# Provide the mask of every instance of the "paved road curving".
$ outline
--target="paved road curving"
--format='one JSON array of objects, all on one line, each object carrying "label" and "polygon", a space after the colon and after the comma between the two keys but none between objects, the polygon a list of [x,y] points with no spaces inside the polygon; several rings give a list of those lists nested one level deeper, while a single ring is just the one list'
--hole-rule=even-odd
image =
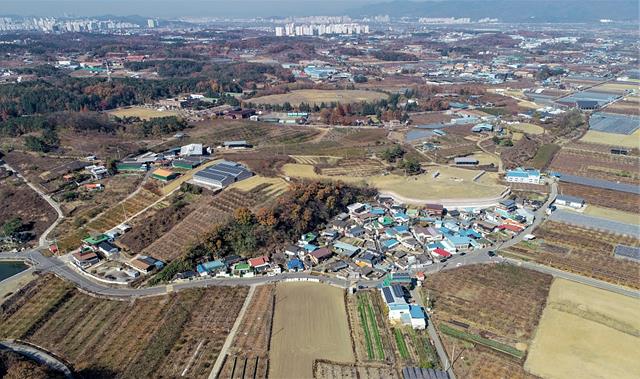
[{"label": "paved road curving", "polygon": [[66,378],[72,378],[74,377],[71,369],[66,364],[42,349],[30,344],[27,344],[12,340],[0,341],[0,350],[9,350],[21,355],[25,356],[37,362],[45,365],[56,371],[63,373]]},{"label": "paved road curving", "polygon": [[[525,235],[530,233],[542,223],[546,217],[545,210],[555,199],[557,192],[557,186],[555,182],[551,184],[551,190],[548,200],[535,214],[535,221],[521,233],[512,239],[489,248],[476,250],[464,256],[456,255],[445,263],[438,262],[419,270],[428,274],[474,264],[508,263],[515,264],[537,271],[621,294],[627,296],[640,298],[639,292],[635,290],[590,278],[527,262],[499,257],[490,257],[486,254],[491,250],[508,248],[522,241]],[[140,288],[116,288],[92,280],[75,270],[58,258],[54,257],[44,257],[37,249],[20,253],[0,253],[0,260],[21,260],[30,262],[35,269],[52,273],[72,282],[80,289],[91,294],[121,300],[143,297],[163,295],[167,293],[167,286],[159,286]],[[312,278],[344,288],[356,285],[367,288],[374,287],[380,284],[381,280],[365,280],[351,281],[331,276],[300,272],[298,273],[287,273],[271,276],[260,276],[249,278],[200,278],[172,284],[172,291],[178,291],[191,288],[200,288],[212,286],[231,286],[244,285],[249,286],[276,282],[293,278]]]}]

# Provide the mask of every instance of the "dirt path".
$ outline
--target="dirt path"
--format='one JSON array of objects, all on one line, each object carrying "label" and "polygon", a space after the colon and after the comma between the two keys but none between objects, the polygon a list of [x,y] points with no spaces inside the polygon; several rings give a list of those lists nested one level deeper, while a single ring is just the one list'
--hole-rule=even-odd
[{"label": "dirt path", "polygon": [[59,206],[50,196],[46,194],[42,191],[36,186],[30,182],[16,170],[12,168],[12,167],[5,163],[5,168],[10,171],[14,172],[18,178],[22,179],[22,180],[51,206],[55,210],[57,214],[57,218],[41,235],[39,239],[39,247],[47,247],[48,244],[47,237],[52,230],[64,219],[64,214]]},{"label": "dirt path", "polygon": [[504,172],[503,163],[499,155],[491,152],[482,147],[481,143],[493,137],[486,137],[488,138],[481,139],[477,142],[477,146],[479,149],[485,153],[490,155],[496,157],[498,161],[498,170],[499,174]]},{"label": "dirt path", "polygon": [[215,363],[209,376],[209,379],[216,379],[223,364],[228,351],[232,344],[239,327],[241,324],[247,309],[253,297],[255,291],[256,285],[251,285],[249,291],[246,297],[243,305],[229,334],[228,335],[222,348],[220,351]]}]

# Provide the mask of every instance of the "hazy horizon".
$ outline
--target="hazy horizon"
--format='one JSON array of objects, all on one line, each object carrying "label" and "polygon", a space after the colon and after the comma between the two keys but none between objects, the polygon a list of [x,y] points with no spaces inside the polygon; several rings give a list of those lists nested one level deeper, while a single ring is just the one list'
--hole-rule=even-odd
[{"label": "hazy horizon", "polygon": [[371,3],[378,3],[382,0],[352,0],[346,1],[330,0],[326,1],[318,0],[280,0],[268,1],[252,0],[246,1],[212,0],[198,0],[176,1],[171,0],[153,1],[148,0],[112,1],[86,0],[24,0],[20,1],[7,1],[2,7],[0,14],[6,15],[11,14],[22,16],[93,16],[106,15],[125,16],[134,15],[169,18],[174,17],[233,17],[240,18],[244,16],[251,17],[262,15],[266,17],[277,16],[304,15],[329,15],[344,14],[347,10]]}]

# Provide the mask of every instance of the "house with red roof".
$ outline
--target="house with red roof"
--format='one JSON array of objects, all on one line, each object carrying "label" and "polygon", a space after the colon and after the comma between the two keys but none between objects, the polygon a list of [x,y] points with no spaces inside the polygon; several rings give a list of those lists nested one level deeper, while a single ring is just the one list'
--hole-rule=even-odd
[{"label": "house with red roof", "polygon": [[269,269],[270,265],[269,264],[269,258],[266,256],[259,256],[261,257],[252,258],[248,260],[248,263],[250,267],[254,269],[254,271],[258,272],[263,272]]}]

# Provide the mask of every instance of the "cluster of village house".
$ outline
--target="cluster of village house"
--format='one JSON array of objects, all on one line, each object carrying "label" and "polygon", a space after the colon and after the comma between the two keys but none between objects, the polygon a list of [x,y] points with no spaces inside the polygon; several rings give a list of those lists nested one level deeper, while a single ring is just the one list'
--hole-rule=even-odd
[{"label": "cluster of village house", "polygon": [[[376,202],[351,204],[347,208],[348,212],[339,214],[321,230],[304,233],[296,242],[273,254],[247,259],[237,256],[229,256],[219,259],[201,262],[191,271],[179,273],[175,279],[187,279],[193,277],[275,275],[285,270],[291,272],[311,270],[328,272],[345,279],[378,279],[390,273],[409,270],[420,271],[436,261],[444,261],[456,254],[463,254],[492,245],[497,238],[509,238],[523,231],[534,219],[534,211],[539,204],[519,203],[514,200],[503,200],[497,206],[483,209],[446,210],[441,204],[428,204],[419,209],[405,207],[389,198],[381,197]],[[126,225],[119,226],[103,234],[86,238],[81,249],[72,255],[72,259],[79,267],[86,269],[101,260],[119,260],[119,249],[112,241],[130,228]],[[147,274],[163,268],[164,263],[150,256],[138,256],[124,263],[130,270],[124,269],[124,273],[135,279],[139,273]]]},{"label": "cluster of village house", "polygon": [[[114,244],[114,240],[122,234],[130,230],[130,225],[122,224],[102,234],[87,237],[83,240],[80,249],[71,255],[72,262],[84,271],[102,261],[117,261],[123,263],[118,271],[118,277],[113,276],[111,280],[125,282],[138,278],[141,274],[144,275],[163,269],[165,263],[150,256],[142,255],[138,255],[132,259],[124,260],[120,255],[120,248]],[[55,245],[51,245],[51,249],[56,249]]]},{"label": "cluster of village house", "polygon": [[429,204],[420,209],[409,209],[387,198],[381,198],[376,203],[356,203],[348,206],[348,213],[339,214],[322,230],[302,234],[297,242],[274,254],[241,261],[239,257],[230,257],[202,263],[197,266],[197,273],[202,276],[213,276],[269,274],[279,274],[282,270],[293,271],[315,270],[334,273],[339,277],[353,279],[378,279],[391,272],[411,270],[418,271],[436,261],[443,261],[456,254],[462,254],[491,246],[497,237],[508,238],[522,232],[534,219],[534,211],[537,204],[524,204],[511,200],[503,200],[495,207],[485,209],[449,210],[438,204]]}]

